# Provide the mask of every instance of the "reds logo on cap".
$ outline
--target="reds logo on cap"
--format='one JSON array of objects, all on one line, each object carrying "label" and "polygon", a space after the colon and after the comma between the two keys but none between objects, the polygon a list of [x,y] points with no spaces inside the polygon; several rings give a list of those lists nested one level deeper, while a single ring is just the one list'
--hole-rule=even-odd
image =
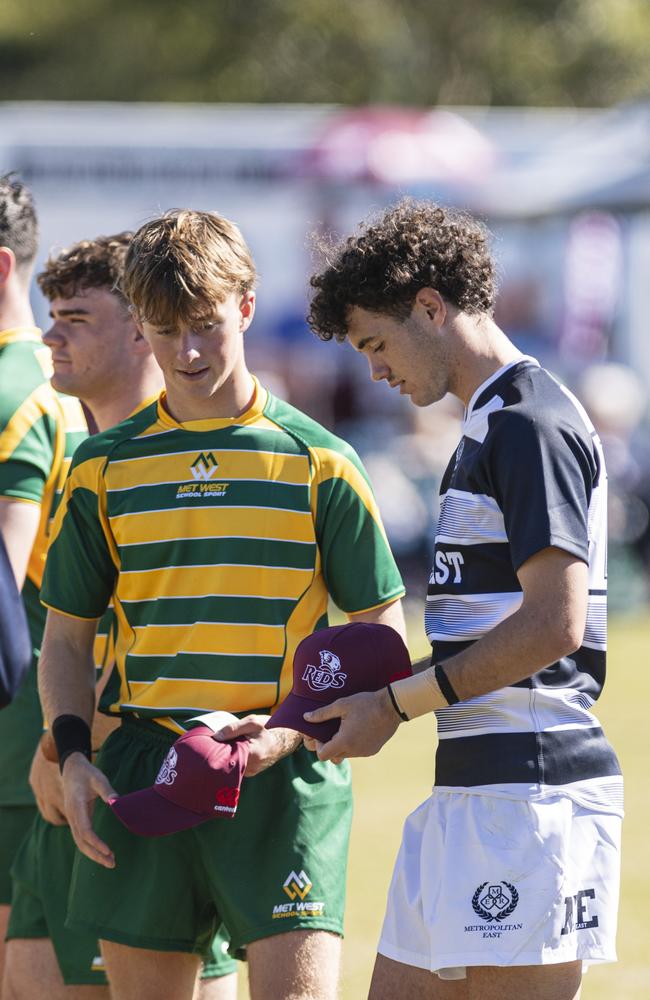
[{"label": "reds logo on cap", "polygon": [[341,672],[341,661],[337,655],[327,650],[319,650],[320,669],[311,664],[307,665],[302,677],[313,691],[320,692],[330,688],[339,689],[343,688],[348,675]]},{"label": "reds logo on cap", "polygon": [[223,742],[215,739],[215,731],[209,726],[201,725],[189,730],[176,740],[167,753],[154,784],[148,787],[108,799],[108,803],[117,817],[131,832],[143,836],[161,836],[186,830],[206,821],[218,818],[233,819],[236,813],[240,787],[245,771],[250,748],[246,738]]},{"label": "reds logo on cap", "polygon": [[177,765],[177,753],[173,746],[172,746],[166,756],[155,782],[157,785],[161,784],[172,785],[177,776],[177,772],[175,769]]},{"label": "reds logo on cap", "polygon": [[365,691],[376,691],[390,682],[411,674],[411,664],[408,650],[399,634],[391,627],[380,623],[352,622],[341,626],[332,626],[316,631],[301,641],[295,651],[293,665],[293,685],[291,691],[266,724],[267,728],[287,727],[324,741],[330,739],[339,728],[339,718],[311,724],[304,719],[305,712],[331,703],[341,697]]}]

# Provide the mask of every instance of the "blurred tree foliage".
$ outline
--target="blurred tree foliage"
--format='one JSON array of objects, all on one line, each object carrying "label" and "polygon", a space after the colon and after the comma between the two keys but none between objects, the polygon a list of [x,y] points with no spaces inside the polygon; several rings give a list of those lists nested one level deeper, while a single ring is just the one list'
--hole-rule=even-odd
[{"label": "blurred tree foliage", "polygon": [[650,0],[46,0],[0,0],[0,99],[305,102],[513,105],[606,105],[633,98],[650,89]]}]

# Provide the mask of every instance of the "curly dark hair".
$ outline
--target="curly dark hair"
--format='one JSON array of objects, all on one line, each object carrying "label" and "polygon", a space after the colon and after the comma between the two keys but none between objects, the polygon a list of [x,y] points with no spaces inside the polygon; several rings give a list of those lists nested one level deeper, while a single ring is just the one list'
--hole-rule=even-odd
[{"label": "curly dark hair", "polygon": [[82,291],[93,289],[108,289],[127,304],[119,285],[127,252],[133,233],[126,231],[117,234],[81,241],[55,255],[50,256],[43,269],[37,276],[37,281],[45,297],[50,301],[57,297],[70,298]]},{"label": "curly dark hair", "polygon": [[30,270],[37,252],[38,242],[38,226],[35,208],[31,192],[14,172],[0,176],[0,245],[11,249],[15,256],[17,267],[23,271]]},{"label": "curly dark hair", "polygon": [[324,257],[326,265],[322,272],[311,277],[310,284],[315,291],[310,306],[308,321],[313,331],[323,340],[344,340],[347,334],[349,309],[355,306],[403,319],[410,315],[417,292],[424,287],[432,287],[457,308],[471,314],[492,313],[495,295],[495,270],[488,246],[489,234],[484,226],[467,214],[428,202],[405,199],[388,209],[377,221],[361,224],[359,232],[338,245],[320,240],[316,245]]}]

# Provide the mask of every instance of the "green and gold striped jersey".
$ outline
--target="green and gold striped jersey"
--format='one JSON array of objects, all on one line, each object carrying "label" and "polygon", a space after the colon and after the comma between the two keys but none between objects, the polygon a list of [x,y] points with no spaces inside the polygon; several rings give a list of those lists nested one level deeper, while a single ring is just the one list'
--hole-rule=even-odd
[{"label": "green and gold striped jersey", "polygon": [[52,518],[58,504],[74,448],[87,436],[87,427],[80,404],[75,398],[57,394],[50,385],[51,365],[49,349],[43,346],[37,328],[17,328],[0,332],[0,497],[40,505],[40,520],[22,592],[27,614],[34,655],[33,666],[14,702],[0,713],[0,804],[11,805],[33,802],[27,781],[31,758],[42,729],[42,721],[36,686],[36,660],[39,654],[46,612],[38,600]]},{"label": "green and gold striped jersey", "polygon": [[117,621],[116,668],[102,700],[101,710],[152,719],[178,732],[193,714],[219,708],[238,713],[269,710],[290,691],[293,653],[301,638],[327,623],[328,595],[344,612],[357,613],[384,605],[402,596],[403,588],[364,469],[351,447],[257,384],[252,406],[238,418],[176,422],[165,409],[164,397],[115,428],[88,439],[76,453],[53,531],[42,591],[43,602],[64,614],[90,619],[101,616],[112,599]]}]

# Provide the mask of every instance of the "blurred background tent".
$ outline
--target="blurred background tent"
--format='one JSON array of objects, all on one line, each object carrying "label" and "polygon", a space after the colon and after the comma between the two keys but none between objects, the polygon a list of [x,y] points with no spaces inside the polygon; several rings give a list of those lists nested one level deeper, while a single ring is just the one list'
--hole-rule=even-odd
[{"label": "blurred background tent", "polygon": [[[52,249],[89,234],[135,227],[158,210],[180,205],[214,208],[238,221],[252,246],[261,275],[256,323],[248,336],[252,363],[282,395],[349,438],[368,463],[386,519],[388,534],[414,593],[428,568],[439,480],[458,433],[460,408],[452,402],[422,411],[367,378],[364,360],[345,347],[320,344],[307,328],[308,277],[313,264],[309,233],[350,232],[362,218],[403,194],[432,198],[480,213],[491,227],[500,275],[497,319],[522,350],[536,356],[575,389],[594,365],[599,373],[598,392],[590,391],[591,413],[606,442],[612,481],[612,606],[634,606],[646,600],[650,570],[650,454],[646,427],[650,361],[646,323],[650,310],[650,283],[644,275],[650,255],[650,109],[642,102],[605,110],[507,108],[304,105],[215,105],[18,102],[0,105],[0,170],[17,170],[35,191],[42,225],[41,259]],[[599,402],[613,395],[622,411],[613,429],[604,417]],[[624,368],[636,391],[620,392],[620,373]],[[45,303],[36,295],[38,319],[46,323]]]}]

